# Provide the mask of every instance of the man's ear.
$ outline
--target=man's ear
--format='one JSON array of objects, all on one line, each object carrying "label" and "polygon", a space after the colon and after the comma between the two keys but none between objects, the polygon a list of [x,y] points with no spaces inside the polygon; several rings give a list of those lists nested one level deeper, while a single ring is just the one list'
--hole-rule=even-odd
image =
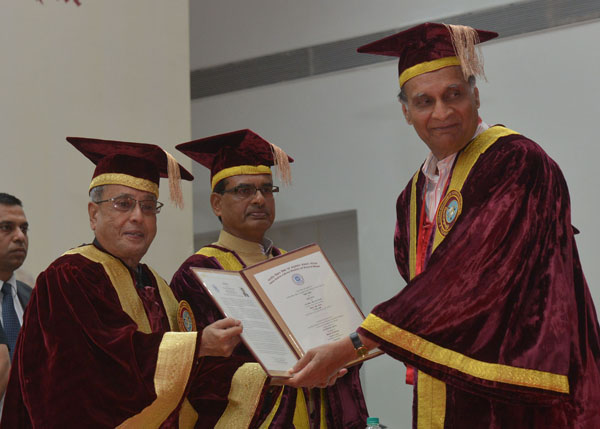
[{"label": "man's ear", "polygon": [[477,86],[475,86],[474,89],[474,93],[475,101],[477,109],[481,108],[480,107],[480,103],[479,92]]},{"label": "man's ear", "polygon": [[409,109],[408,109],[404,103],[402,103],[402,110],[407,123],[410,125],[412,125],[412,120]]},{"label": "man's ear", "polygon": [[98,205],[92,202],[88,202],[88,211],[90,223],[90,226],[93,231],[95,231],[97,222],[97,219],[99,207]]},{"label": "man's ear", "polygon": [[220,217],[222,212],[222,201],[223,195],[213,192],[210,196],[210,203],[214,214],[218,217]]}]

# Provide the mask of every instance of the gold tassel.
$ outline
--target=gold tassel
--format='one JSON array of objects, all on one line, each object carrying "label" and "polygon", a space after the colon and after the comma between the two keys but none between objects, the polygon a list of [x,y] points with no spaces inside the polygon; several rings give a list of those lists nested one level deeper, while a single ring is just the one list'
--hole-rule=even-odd
[{"label": "gold tassel", "polygon": [[168,163],[168,176],[170,196],[171,201],[175,204],[176,207],[183,208],[184,205],[182,192],[181,187],[181,174],[178,162],[171,154],[166,151],[164,151],[167,157]]},{"label": "gold tassel", "polygon": [[273,156],[274,164],[277,168],[278,177],[284,185],[291,185],[291,170],[289,161],[288,156],[283,150],[274,144],[270,143]]},{"label": "gold tassel", "polygon": [[479,44],[479,36],[476,30],[469,26],[444,24],[451,35],[451,39],[456,55],[460,60],[462,72],[466,81],[471,75],[482,78],[487,81],[484,71],[484,64],[483,57]]}]

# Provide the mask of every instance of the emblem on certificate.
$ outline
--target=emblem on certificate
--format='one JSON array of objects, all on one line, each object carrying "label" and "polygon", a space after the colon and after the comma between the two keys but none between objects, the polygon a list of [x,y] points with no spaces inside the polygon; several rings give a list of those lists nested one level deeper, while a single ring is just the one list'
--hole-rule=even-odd
[{"label": "emblem on certificate", "polygon": [[459,191],[451,190],[445,197],[440,204],[436,216],[436,221],[439,232],[444,236],[450,231],[458,218],[462,210],[462,197]]},{"label": "emblem on certificate", "polygon": [[182,299],[179,304],[177,315],[178,324],[180,331],[185,332],[197,331],[196,323],[190,306],[188,302]]},{"label": "emblem on certificate", "polygon": [[292,280],[296,285],[300,286],[304,284],[304,277],[300,274],[296,274],[292,275]]}]

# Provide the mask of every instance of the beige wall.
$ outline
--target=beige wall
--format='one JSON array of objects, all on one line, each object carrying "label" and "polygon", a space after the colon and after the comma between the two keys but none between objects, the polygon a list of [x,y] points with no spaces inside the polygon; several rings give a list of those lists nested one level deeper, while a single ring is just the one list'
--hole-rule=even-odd
[{"label": "beige wall", "polygon": [[[0,16],[0,95],[0,130],[2,150],[0,157],[0,191],[11,193],[23,200],[25,211],[31,225],[29,254],[23,268],[34,277],[66,249],[93,240],[87,217],[87,190],[94,166],[65,141],[65,136],[81,136],[155,143],[170,151],[189,169],[191,162],[175,154],[174,145],[190,138],[189,56],[188,0],[81,0],[82,6],[55,0],[46,0],[41,4],[35,0],[3,0]],[[168,186],[162,184],[160,199],[167,204],[159,216],[159,232],[145,260],[169,280],[179,264],[193,251],[191,185],[185,184],[186,209],[182,212],[168,203]]]}]

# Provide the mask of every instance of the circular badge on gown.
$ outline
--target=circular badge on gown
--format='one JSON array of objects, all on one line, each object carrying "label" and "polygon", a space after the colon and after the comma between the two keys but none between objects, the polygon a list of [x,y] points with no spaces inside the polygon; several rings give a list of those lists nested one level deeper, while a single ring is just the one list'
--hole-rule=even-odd
[{"label": "circular badge on gown", "polygon": [[188,302],[182,299],[179,304],[177,315],[178,324],[180,331],[184,332],[188,332],[197,331],[197,328],[194,316],[190,306]]},{"label": "circular badge on gown", "polygon": [[444,236],[449,232],[458,218],[462,210],[462,197],[459,191],[451,190],[445,197],[440,204],[436,216],[437,227],[440,233]]}]

